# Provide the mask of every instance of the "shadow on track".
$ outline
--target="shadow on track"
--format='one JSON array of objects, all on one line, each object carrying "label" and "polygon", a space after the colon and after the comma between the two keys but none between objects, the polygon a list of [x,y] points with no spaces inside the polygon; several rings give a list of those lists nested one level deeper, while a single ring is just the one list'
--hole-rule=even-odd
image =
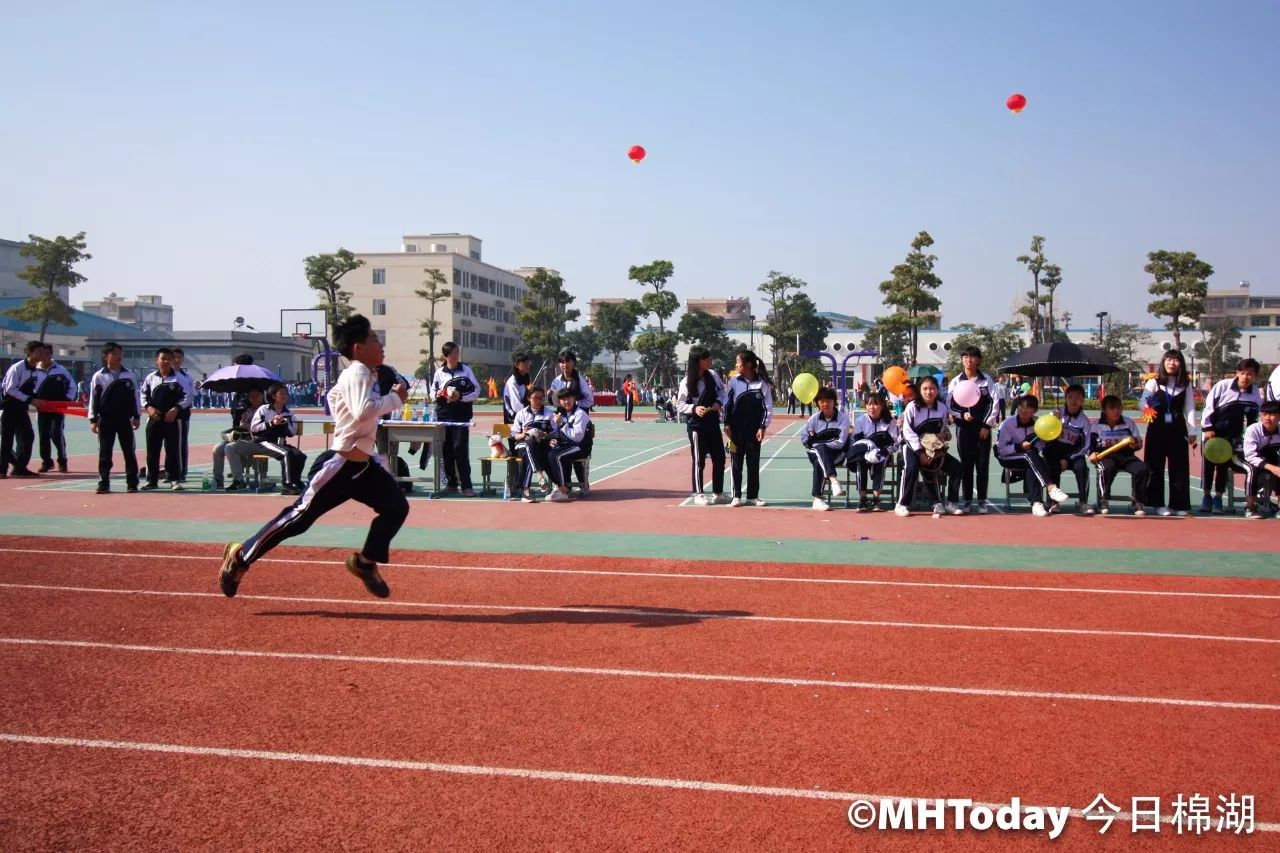
[{"label": "shadow on track", "polygon": [[659,628],[691,625],[710,620],[752,616],[749,611],[689,611],[676,608],[654,608],[619,605],[565,604],[570,610],[531,610],[500,614],[460,614],[311,610],[283,611],[259,611],[254,615],[269,617],[299,617],[401,622],[424,622],[509,625],[562,624],[618,624],[641,628]]}]

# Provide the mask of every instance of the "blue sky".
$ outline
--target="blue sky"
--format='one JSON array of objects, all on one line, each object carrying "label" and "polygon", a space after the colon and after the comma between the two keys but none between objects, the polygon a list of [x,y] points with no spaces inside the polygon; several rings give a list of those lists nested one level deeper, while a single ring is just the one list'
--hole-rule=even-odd
[{"label": "blue sky", "polygon": [[[491,264],[556,266],[578,298],[639,293],[625,277],[628,265],[667,257],[677,267],[672,286],[681,297],[752,294],[771,268],[802,277],[821,308],[866,316],[881,312],[878,286],[921,228],[934,236],[946,323],[1002,321],[1028,278],[1014,259],[1038,232],[1065,273],[1060,297],[1084,326],[1098,310],[1147,325],[1145,254],[1158,248],[1194,250],[1216,267],[1211,287],[1252,280],[1255,292],[1279,293],[1273,246],[1276,225],[1280,3],[1025,3],[491,3],[482,4],[28,3],[0,0],[7,33],[0,37],[0,238],[86,231],[93,254],[74,302],[109,292],[165,294],[180,328],[218,328],[240,313],[261,329],[277,328],[279,307],[309,307],[301,259],[334,248],[393,251],[404,233],[459,230],[480,236]],[[1003,102],[1015,90],[1028,95],[1027,111],[1012,117]],[[638,142],[650,152],[640,167],[624,156]]]}]

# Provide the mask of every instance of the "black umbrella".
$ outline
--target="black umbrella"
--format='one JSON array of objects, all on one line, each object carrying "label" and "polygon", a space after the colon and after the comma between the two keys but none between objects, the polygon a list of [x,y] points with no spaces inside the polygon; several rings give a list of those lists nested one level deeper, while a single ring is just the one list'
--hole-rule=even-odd
[{"label": "black umbrella", "polygon": [[997,369],[1004,372],[1033,377],[1101,375],[1117,371],[1112,358],[1107,352],[1095,347],[1069,342],[1054,342],[1033,345],[1024,349],[1012,356]]},{"label": "black umbrella", "polygon": [[217,370],[202,383],[202,389],[218,392],[231,393],[245,393],[253,389],[265,391],[271,384],[283,382],[279,376],[268,369],[255,365],[246,365],[234,364]]}]

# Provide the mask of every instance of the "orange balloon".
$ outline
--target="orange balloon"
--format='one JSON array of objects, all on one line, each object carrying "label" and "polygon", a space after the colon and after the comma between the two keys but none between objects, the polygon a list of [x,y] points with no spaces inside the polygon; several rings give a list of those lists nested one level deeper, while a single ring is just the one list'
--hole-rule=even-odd
[{"label": "orange balloon", "polygon": [[901,396],[909,383],[909,378],[907,372],[903,367],[897,366],[892,366],[885,370],[881,378],[884,385],[890,392],[896,396]]}]

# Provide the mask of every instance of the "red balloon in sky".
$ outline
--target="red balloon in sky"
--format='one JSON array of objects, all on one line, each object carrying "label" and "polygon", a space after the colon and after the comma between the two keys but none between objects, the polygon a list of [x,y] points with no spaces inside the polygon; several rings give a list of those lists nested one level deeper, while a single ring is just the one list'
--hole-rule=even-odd
[{"label": "red balloon in sky", "polygon": [[1025,107],[1027,103],[1026,97],[1019,93],[1013,93],[1007,100],[1006,104],[1009,110],[1016,114],[1020,113]]},{"label": "red balloon in sky", "polygon": [[646,151],[642,146],[634,145],[628,151],[628,157],[634,163],[638,164],[646,157]]}]

